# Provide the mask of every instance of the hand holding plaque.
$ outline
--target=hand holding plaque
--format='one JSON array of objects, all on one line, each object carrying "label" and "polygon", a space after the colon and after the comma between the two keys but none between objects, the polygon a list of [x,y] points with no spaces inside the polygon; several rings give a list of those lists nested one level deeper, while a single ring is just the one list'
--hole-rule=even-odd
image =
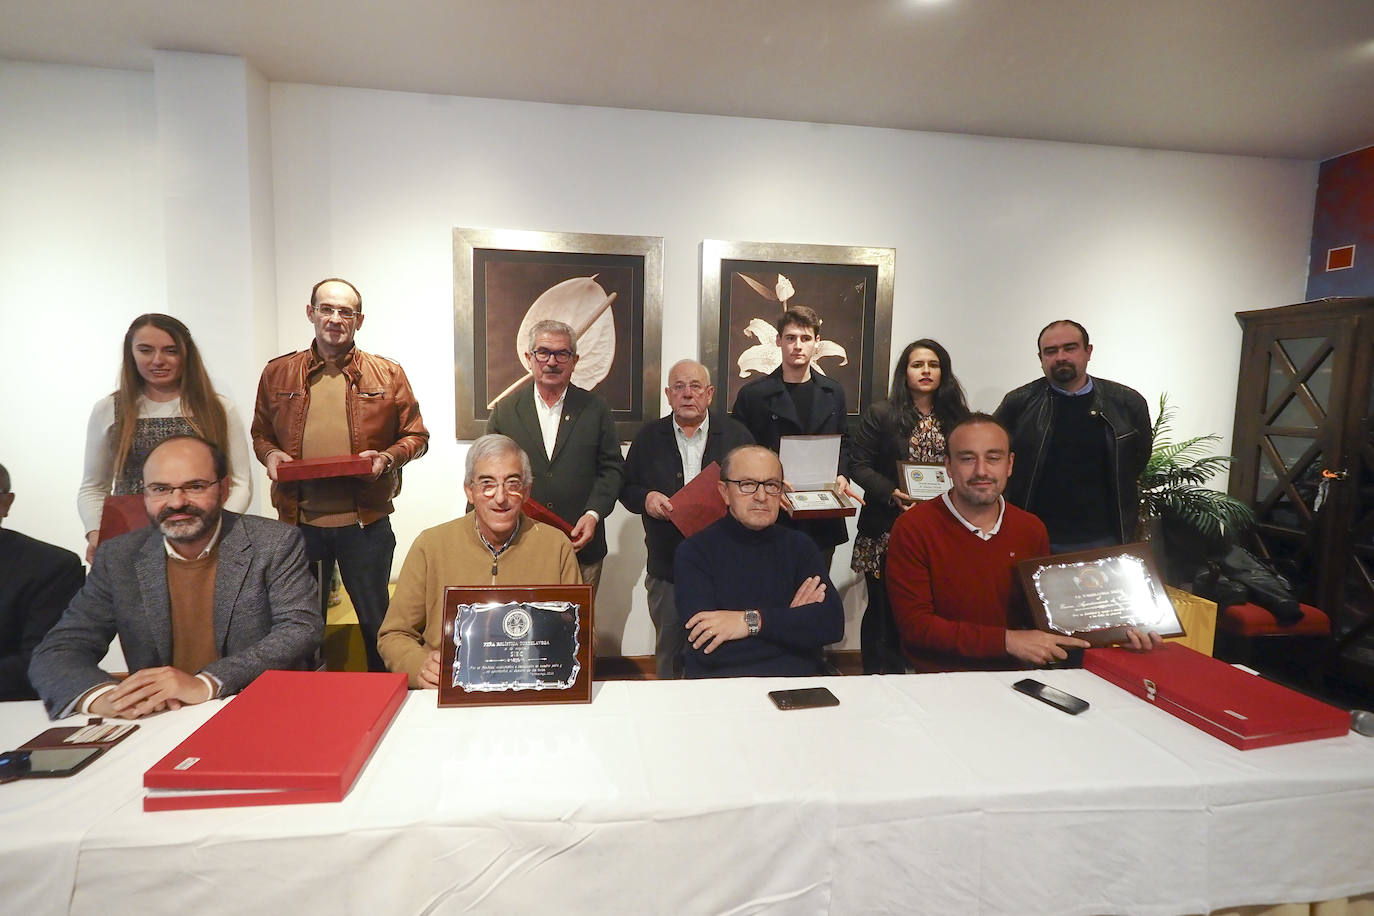
[{"label": "hand holding plaque", "polygon": [[944,466],[937,464],[924,464],[904,461],[898,463],[901,491],[914,500],[926,500],[940,496],[951,488],[951,482]]},{"label": "hand holding plaque", "polygon": [[780,439],[779,457],[784,469],[784,475],[791,488],[784,495],[782,507],[793,519],[818,519],[853,516],[859,511],[849,497],[838,489],[836,482],[841,440],[840,435],[808,435],[804,436],[785,436]]},{"label": "hand holding plaque", "polygon": [[1146,543],[1125,545],[1020,561],[1016,567],[1038,629],[1084,639],[1095,647],[1126,643],[1134,646],[1138,640],[1131,637],[1130,630],[1150,631],[1164,638],[1186,634],[1165,591]]}]

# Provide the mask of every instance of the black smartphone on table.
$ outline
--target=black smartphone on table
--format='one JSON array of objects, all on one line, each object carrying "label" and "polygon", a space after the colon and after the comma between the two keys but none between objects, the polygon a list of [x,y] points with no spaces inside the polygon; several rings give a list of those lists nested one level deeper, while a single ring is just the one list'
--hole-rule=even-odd
[{"label": "black smartphone on table", "polygon": [[830,690],[823,687],[807,688],[769,691],[768,695],[778,709],[783,710],[792,710],[835,706],[839,705],[839,701]]},{"label": "black smartphone on table", "polygon": [[1077,715],[1088,709],[1090,704],[1082,699],[1033,679],[1025,678],[1013,684],[1014,689],[1054,707],[1071,715]]},{"label": "black smartphone on table", "polygon": [[23,778],[53,778],[69,776],[79,771],[105,751],[105,747],[79,747],[75,748],[45,748],[0,752],[0,783]]}]

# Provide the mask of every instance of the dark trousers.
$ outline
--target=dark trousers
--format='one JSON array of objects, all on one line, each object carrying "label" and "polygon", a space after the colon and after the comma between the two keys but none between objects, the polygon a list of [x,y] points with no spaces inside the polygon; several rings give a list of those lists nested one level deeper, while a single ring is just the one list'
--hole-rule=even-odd
[{"label": "dark trousers", "polygon": [[[357,614],[367,654],[369,671],[387,670],[376,649],[378,632],[389,603],[388,585],[396,541],[389,520],[385,517],[365,527],[351,525],[333,528],[300,525],[306,545],[307,559],[313,563],[324,561],[326,571],[336,562],[343,583]],[[328,590],[328,583],[321,583],[322,590]]]},{"label": "dark trousers", "polygon": [[861,623],[860,636],[863,670],[865,674],[903,673],[905,669],[898,636],[884,581],[866,572],[867,604]]}]

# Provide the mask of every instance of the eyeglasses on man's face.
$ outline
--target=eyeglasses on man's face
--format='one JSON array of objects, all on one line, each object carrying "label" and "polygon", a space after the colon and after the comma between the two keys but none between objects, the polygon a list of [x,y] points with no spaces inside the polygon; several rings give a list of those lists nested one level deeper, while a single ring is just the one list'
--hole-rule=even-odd
[{"label": "eyeglasses on man's face", "polygon": [[362,313],[352,308],[344,307],[336,307],[328,305],[314,305],[312,307],[317,314],[326,319],[337,316],[340,320],[347,321],[351,321]]},{"label": "eyeglasses on man's face", "polygon": [[573,358],[574,354],[570,349],[551,350],[547,348],[540,347],[535,349],[531,354],[536,361],[542,363],[554,362],[558,364],[566,364]]},{"label": "eyeglasses on man's face", "polygon": [[170,485],[163,483],[145,483],[143,490],[145,494],[155,499],[161,500],[170,498],[175,492],[179,491],[188,498],[194,499],[203,496],[210,490],[218,485],[219,481],[194,480],[178,486]]},{"label": "eyeglasses on man's face", "polygon": [[514,495],[522,493],[526,484],[521,477],[512,477],[502,481],[498,481],[489,479],[479,480],[474,488],[485,498],[492,498],[500,491],[504,490],[506,494]]},{"label": "eyeglasses on man's face", "polygon": [[689,391],[694,394],[699,394],[705,391],[708,386],[704,385],[697,381],[689,382],[678,382],[671,385],[670,390],[674,393],[679,395]]},{"label": "eyeglasses on man's face", "polygon": [[762,481],[747,479],[738,480],[725,478],[721,478],[724,482],[735,485],[743,495],[752,495],[761,487],[768,496],[779,496],[783,490],[783,482],[773,479]]}]

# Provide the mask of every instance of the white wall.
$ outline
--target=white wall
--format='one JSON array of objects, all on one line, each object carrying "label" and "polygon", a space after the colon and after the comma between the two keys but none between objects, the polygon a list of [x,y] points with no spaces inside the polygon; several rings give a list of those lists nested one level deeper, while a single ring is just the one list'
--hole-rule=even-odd
[{"label": "white wall", "polygon": [[0,460],[11,472],[17,500],[5,525],[84,554],[84,538],[75,508],[87,419],[93,403],[117,385],[123,335],[132,318],[144,312],[167,311],[162,203],[152,74],[146,73],[0,62],[0,343],[9,375],[0,402]]},{"label": "white wall", "polygon": [[[1035,376],[1034,333],[1049,320],[1070,315],[1088,324],[1096,349],[1092,370],[1136,387],[1152,402],[1163,389],[1181,409],[1181,433],[1230,432],[1240,337],[1233,312],[1300,301],[1304,289],[1316,164],[855,128],[278,84],[270,88],[279,351],[305,346],[310,336],[302,310],[311,283],[331,273],[349,277],[363,290],[369,318],[358,339],[363,347],[401,360],[412,378],[433,437],[430,455],[408,468],[396,518],[398,566],[414,534],[459,512],[462,449],[454,440],[451,229],[456,226],[653,235],[665,237],[663,365],[697,353],[698,244],[702,238],[884,246],[897,248],[893,351],[919,335],[946,343],[975,406],[991,410],[1004,391]],[[109,144],[110,137],[146,137],[152,92],[146,75],[21,66],[21,81],[0,70],[0,96],[9,126],[0,142],[0,177],[32,210],[54,205],[118,224],[122,199],[141,199],[157,181],[135,144]],[[620,510],[608,522],[615,563],[608,566],[597,619],[604,644],[635,654],[652,651],[642,591],[643,535],[637,519]],[[1,251],[4,326],[47,286],[37,275],[15,283],[8,266],[60,258],[64,270],[98,284],[98,265],[114,260],[105,237],[76,239],[61,221],[48,235],[14,229],[6,212]],[[50,510],[14,518],[14,526],[74,547],[80,536],[72,507],[76,468],[10,449],[12,404],[5,404],[1,456],[28,493],[37,486]],[[75,363],[68,411],[48,434],[58,453],[79,453],[83,411],[110,384],[120,331],[142,304],[93,328],[100,306],[83,302],[79,334],[92,334],[91,361]],[[19,134],[38,162],[78,162],[82,179],[95,172],[104,191],[95,201],[71,194],[62,174],[36,167],[11,138]],[[51,107],[76,124],[100,113],[96,162],[87,162],[51,124]],[[147,228],[124,271],[161,278],[155,229]],[[142,87],[143,105],[117,119],[99,99],[125,85]],[[17,379],[48,371],[40,348],[9,345]],[[863,603],[842,551],[833,570],[854,612]],[[35,341],[51,332],[46,321],[26,319]],[[41,412],[25,406],[23,429],[39,428]],[[156,221],[156,200],[141,203]]]}]

